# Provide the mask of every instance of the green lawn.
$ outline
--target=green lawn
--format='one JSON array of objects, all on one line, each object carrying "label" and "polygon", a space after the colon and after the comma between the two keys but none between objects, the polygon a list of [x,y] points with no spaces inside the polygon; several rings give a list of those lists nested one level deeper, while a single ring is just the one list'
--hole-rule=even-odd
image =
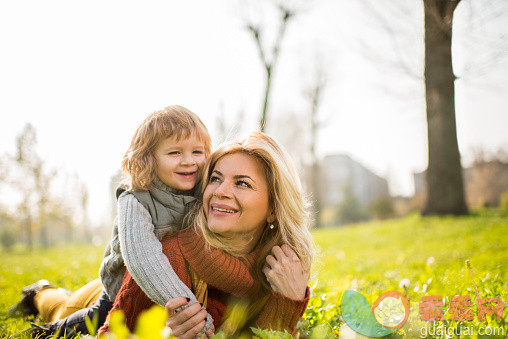
[{"label": "green lawn", "polygon": [[[337,228],[320,229],[313,232],[320,255],[314,268],[314,276],[311,283],[314,287],[313,297],[301,328],[306,332],[314,330],[314,337],[323,337],[326,333],[333,335],[341,331],[340,304],[341,296],[346,289],[353,288],[364,295],[371,304],[385,291],[394,290],[405,293],[411,306],[409,321],[391,337],[421,337],[421,328],[430,324],[419,319],[419,304],[423,296],[438,295],[445,297],[445,310],[449,305],[450,298],[456,295],[468,295],[475,304],[477,297],[465,260],[470,260],[475,280],[482,298],[497,297],[508,302],[508,214],[495,211],[486,211],[465,217],[424,218],[414,215],[400,219],[358,224]],[[6,319],[5,313],[9,306],[18,301],[21,288],[43,277],[59,286],[73,290],[97,276],[103,249],[90,246],[78,246],[36,251],[30,254],[20,251],[0,254],[0,320],[1,326],[0,339],[30,326],[28,322],[18,319]],[[505,321],[497,321],[488,316],[486,322],[479,322],[476,317],[470,322],[445,321],[445,327],[473,328],[475,332],[488,325],[508,331],[508,326]],[[410,280],[406,287],[398,287],[403,279]],[[506,308],[502,318],[507,317]],[[474,335],[461,337],[478,337]]]},{"label": "green lawn", "polygon": [[55,285],[73,291],[94,278],[98,277],[98,271],[103,254],[105,248],[88,245],[74,245],[45,250],[39,249],[29,253],[19,249],[9,253],[0,253],[0,291],[1,295],[0,302],[0,338],[4,338],[8,335],[29,327],[29,322],[19,319],[8,319],[5,315],[9,307],[20,300],[22,288],[41,279],[46,279]]},{"label": "green lawn", "polygon": [[[440,295],[446,298],[445,310],[450,298],[456,295],[469,295],[474,304],[477,298],[471,278],[464,261],[470,260],[478,289],[482,298],[491,297],[499,297],[506,302],[508,298],[508,215],[491,211],[465,217],[424,218],[414,215],[402,219],[353,225],[347,227],[318,230],[313,232],[315,240],[321,249],[321,259],[316,268],[316,287],[313,293],[319,298],[312,300],[317,309],[322,308],[328,309],[314,312],[308,311],[310,318],[325,322],[332,319],[331,325],[338,330],[338,306],[344,289],[353,288],[364,295],[371,304],[385,291],[395,290],[405,293],[410,302],[411,310],[409,320],[395,335],[406,337],[419,337],[421,327],[429,324],[419,320],[419,306],[422,296]],[[488,325],[475,320],[469,323],[446,322],[445,326],[457,326],[477,328]],[[508,328],[505,322],[490,321],[491,326],[503,326],[506,335]],[[409,279],[409,284],[405,289],[398,286],[403,279]],[[505,308],[504,319],[508,315]]]}]

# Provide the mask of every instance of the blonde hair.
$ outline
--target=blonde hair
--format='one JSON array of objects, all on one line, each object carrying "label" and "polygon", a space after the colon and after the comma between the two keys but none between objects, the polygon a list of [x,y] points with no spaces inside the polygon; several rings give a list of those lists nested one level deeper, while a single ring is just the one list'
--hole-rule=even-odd
[{"label": "blonde hair", "polygon": [[160,141],[169,138],[176,138],[176,142],[194,135],[204,144],[206,158],[211,152],[211,139],[206,127],[196,114],[181,106],[173,105],[150,114],[137,129],[133,137],[130,145],[123,158],[121,166],[123,178],[123,183],[133,190],[146,190],[150,189],[151,185],[156,178],[156,168],[157,164],[154,152]]},{"label": "blonde hair", "polygon": [[[270,137],[265,134],[256,132],[239,142],[234,142],[223,145],[212,154],[205,167],[203,181],[203,190],[205,189],[211,174],[218,160],[227,155],[237,153],[247,154],[258,158],[264,166],[268,185],[270,205],[275,216],[274,229],[270,229],[267,224],[260,239],[262,246],[257,264],[256,271],[265,288],[269,288],[261,269],[265,263],[265,258],[270,253],[273,246],[287,244],[293,249],[302,261],[306,268],[310,268],[314,255],[311,235],[308,229],[309,216],[299,177],[288,154]],[[209,230],[204,211],[200,205],[193,216],[194,227],[199,228],[209,246],[216,248],[235,256],[241,256],[234,243]]]}]

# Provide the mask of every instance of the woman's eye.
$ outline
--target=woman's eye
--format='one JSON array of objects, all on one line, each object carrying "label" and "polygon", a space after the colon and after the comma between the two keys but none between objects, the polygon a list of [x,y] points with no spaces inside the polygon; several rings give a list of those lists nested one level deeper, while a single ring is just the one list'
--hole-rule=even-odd
[{"label": "woman's eye", "polygon": [[238,181],[237,184],[239,186],[250,188],[251,188],[251,185],[248,183],[244,181]]}]

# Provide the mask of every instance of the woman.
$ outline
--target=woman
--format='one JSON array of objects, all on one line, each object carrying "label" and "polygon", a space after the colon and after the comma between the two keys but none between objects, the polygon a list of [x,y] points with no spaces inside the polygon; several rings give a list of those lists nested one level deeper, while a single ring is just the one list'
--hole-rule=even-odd
[{"label": "woman", "polygon": [[[238,333],[251,326],[293,332],[297,321],[304,313],[309,297],[308,280],[313,254],[310,234],[307,228],[308,219],[299,179],[289,157],[274,140],[262,133],[254,133],[242,141],[223,146],[213,153],[205,169],[203,181],[205,185],[202,205],[197,208],[192,218],[193,227],[165,238],[162,243],[164,251],[178,276],[196,294],[202,305],[195,303],[191,305],[183,297],[170,300],[166,306],[170,316],[168,323],[176,337],[193,337],[204,328],[207,313],[213,316],[215,328],[228,334]],[[132,330],[139,313],[153,304],[127,272],[112,310],[124,310],[127,326]],[[243,301],[245,318],[225,317],[226,308],[236,301]],[[109,329],[109,315],[105,325],[100,330],[101,334]]]}]

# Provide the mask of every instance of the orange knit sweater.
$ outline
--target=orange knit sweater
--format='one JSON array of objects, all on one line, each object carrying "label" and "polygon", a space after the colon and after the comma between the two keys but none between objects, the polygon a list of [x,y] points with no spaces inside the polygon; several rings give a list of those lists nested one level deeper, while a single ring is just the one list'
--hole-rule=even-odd
[{"label": "orange knit sweater", "polygon": [[[192,290],[191,276],[187,268],[188,264],[208,285],[208,296],[206,309],[214,320],[214,326],[218,329],[226,310],[228,301],[233,297],[251,301],[264,297],[269,299],[260,313],[250,325],[257,327],[293,332],[299,318],[304,314],[309,298],[309,289],[307,288],[305,300],[292,300],[276,292],[263,290],[254,272],[255,265],[259,251],[256,250],[244,258],[237,258],[215,249],[207,250],[204,239],[192,228],[170,235],[162,240],[163,252],[168,258],[174,270],[181,280]],[[121,288],[115,300],[112,311],[121,309],[126,315],[126,324],[131,331],[134,329],[136,320],[142,310],[146,310],[154,304],[141,289],[127,271]],[[98,333],[101,334],[108,331],[110,315]]]}]

